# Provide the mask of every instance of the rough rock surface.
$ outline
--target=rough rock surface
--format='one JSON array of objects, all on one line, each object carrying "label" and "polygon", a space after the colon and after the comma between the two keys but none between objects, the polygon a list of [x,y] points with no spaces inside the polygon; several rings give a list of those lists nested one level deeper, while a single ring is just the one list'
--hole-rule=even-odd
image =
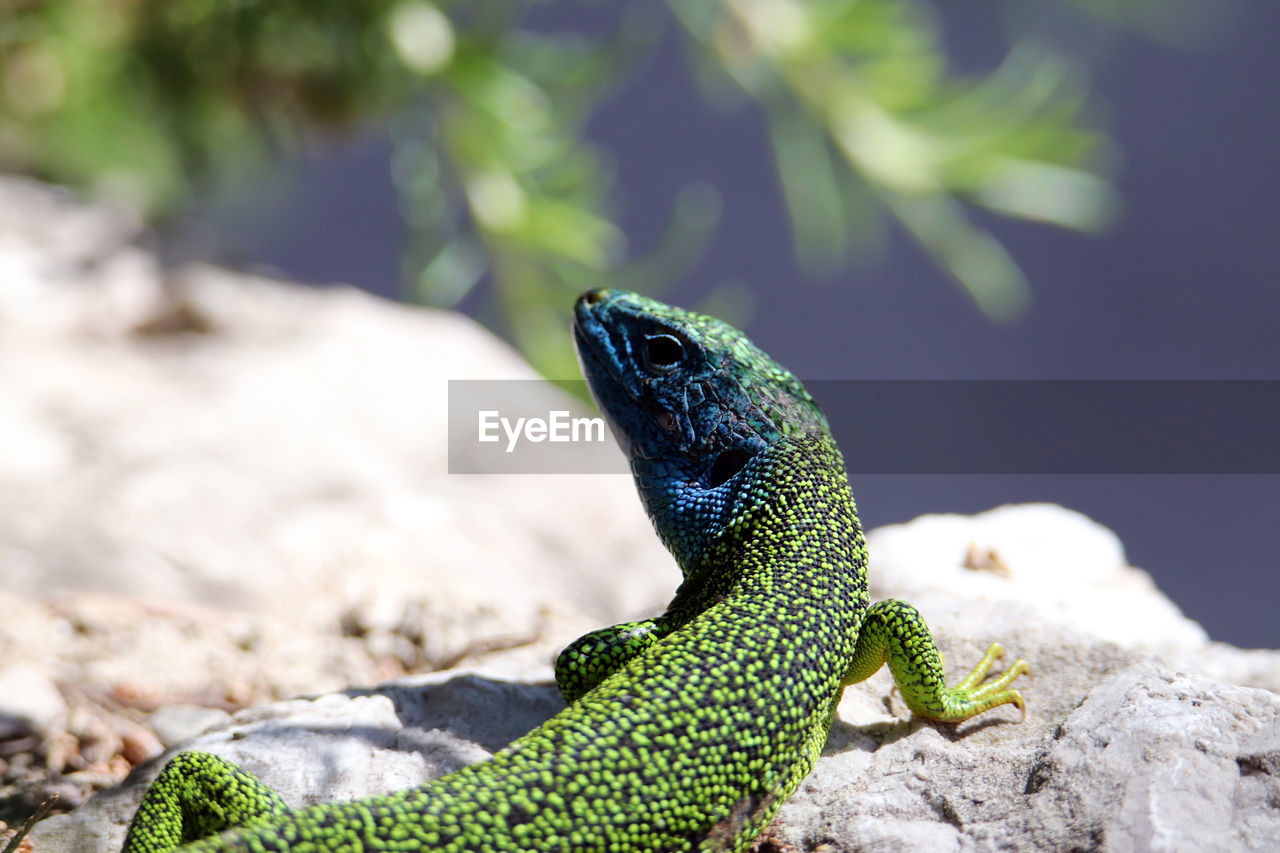
[{"label": "rough rock surface", "polygon": [[505,345],[461,315],[401,307],[347,288],[311,289],[208,267],[164,273],[150,254],[134,245],[135,226],[111,210],[86,207],[34,183],[0,180],[0,609],[0,684],[22,684],[22,691],[0,690],[0,821],[18,822],[50,794],[63,809],[122,779],[132,766],[237,708],[467,663],[503,661],[541,673],[567,638],[662,606],[678,579],[625,477],[452,476],[447,474],[447,380],[532,377],[530,369]]},{"label": "rough rock surface", "polygon": [[[677,581],[625,478],[456,477],[444,473],[443,383],[447,377],[527,376],[518,359],[461,318],[388,305],[347,290],[317,292],[205,268],[166,281],[117,215],[75,205],[32,184],[0,183],[0,549],[0,733],[3,817],[13,823],[39,793],[59,793],[66,807],[137,768],[127,782],[35,827],[34,851],[115,851],[143,788],[160,768],[162,746],[217,751],[257,773],[295,805],[362,796],[416,784],[492,753],[564,706],[549,681],[551,654],[582,631],[659,608]],[[871,534],[873,596],[910,599],[929,618],[953,672],[966,671],[993,640],[1033,663],[1026,721],[1006,707],[954,728],[910,719],[884,672],[848,690],[824,756],[770,831],[773,845],[808,850],[1280,850],[1280,654],[1214,644],[1132,566],[1111,531],[1058,506],[1005,507],[976,517],[928,517]]]}]

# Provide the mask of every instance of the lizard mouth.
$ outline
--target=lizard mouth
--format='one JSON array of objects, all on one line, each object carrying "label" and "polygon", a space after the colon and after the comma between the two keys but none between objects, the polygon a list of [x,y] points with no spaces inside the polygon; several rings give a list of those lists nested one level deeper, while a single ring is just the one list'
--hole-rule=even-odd
[{"label": "lizard mouth", "polygon": [[[631,458],[635,445],[632,435],[615,417],[615,409],[620,405],[624,410],[638,399],[638,392],[634,385],[635,377],[628,374],[619,355],[613,329],[608,321],[608,307],[613,294],[608,289],[592,289],[583,294],[576,302],[571,323],[575,351],[580,369],[592,397],[624,454]],[[630,397],[626,403],[619,403],[617,397]]]},{"label": "lizard mouth", "polygon": [[608,289],[599,288],[587,291],[576,301],[571,324],[575,348],[581,371],[594,396],[601,390],[597,385],[603,381],[609,381],[635,397],[635,390],[630,383],[618,351],[618,341],[613,340],[613,330],[608,321],[607,311],[614,294]]},{"label": "lizard mouth", "polygon": [[599,334],[599,323],[593,312],[593,308],[607,298],[608,291],[594,289],[588,291],[578,298],[575,304],[571,320],[571,328],[573,333],[575,348],[581,350],[584,344],[590,346],[593,338]]},{"label": "lizard mouth", "polygon": [[576,343],[590,345],[604,330],[597,313],[602,305],[607,304],[613,294],[608,289],[596,288],[583,293],[575,303],[571,324]]}]

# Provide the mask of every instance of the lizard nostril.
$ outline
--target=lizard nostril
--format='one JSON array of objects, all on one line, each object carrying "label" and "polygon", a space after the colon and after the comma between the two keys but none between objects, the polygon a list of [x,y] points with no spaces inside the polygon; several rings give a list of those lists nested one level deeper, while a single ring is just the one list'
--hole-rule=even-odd
[{"label": "lizard nostril", "polygon": [[604,300],[609,293],[608,289],[600,288],[593,288],[582,295],[582,301],[588,305],[594,305]]}]

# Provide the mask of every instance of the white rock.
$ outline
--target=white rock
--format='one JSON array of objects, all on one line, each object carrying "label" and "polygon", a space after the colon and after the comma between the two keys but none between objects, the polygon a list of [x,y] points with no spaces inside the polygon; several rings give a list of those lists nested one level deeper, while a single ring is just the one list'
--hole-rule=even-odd
[{"label": "white rock", "polygon": [[27,663],[15,663],[0,668],[0,740],[16,737],[26,732],[46,734],[60,730],[67,725],[68,707],[60,692],[40,667]]},{"label": "white rock", "polygon": [[[1207,633],[1157,590],[1148,573],[1127,565],[1121,544],[1115,534],[1081,514],[1048,504],[1005,506],[976,516],[928,515],[906,524],[878,528],[868,536],[873,597],[900,597],[912,602],[928,616],[934,601],[974,600],[1028,608],[1032,617],[1082,629],[1100,639],[1131,647],[1163,649],[1201,647],[1208,641]],[[1006,566],[1008,573],[967,569],[964,562],[972,549]]]},{"label": "white rock", "polygon": [[157,709],[150,716],[148,721],[161,743],[167,747],[189,740],[216,726],[225,725],[231,717],[227,712],[220,709],[191,705],[166,705]]},{"label": "white rock", "polygon": [[[137,226],[107,209],[85,208],[34,184],[0,179],[0,271],[0,356],[0,545],[0,589],[39,606],[92,593],[114,596],[122,612],[139,596],[153,603],[150,619],[128,624],[91,605],[112,631],[115,653],[94,659],[74,632],[41,638],[51,651],[0,624],[0,641],[58,661],[59,673],[74,681],[88,675],[108,691],[123,682],[174,703],[238,685],[207,680],[218,611],[249,620],[262,643],[311,647],[316,660],[308,666],[297,654],[256,655],[263,677],[252,693],[274,696],[376,680],[389,664],[379,650],[339,636],[339,624],[354,614],[390,632],[411,621],[425,628],[407,665],[439,665],[494,645],[526,642],[518,653],[543,662],[580,632],[660,607],[678,583],[678,572],[653,536],[627,477],[473,477],[447,475],[447,380],[529,378],[534,374],[514,352],[464,316],[397,305],[347,288],[317,290],[209,268],[189,269],[166,280],[153,260],[126,242]],[[178,310],[200,331],[142,334],[137,331]],[[402,648],[404,640],[378,638],[382,650]]]}]

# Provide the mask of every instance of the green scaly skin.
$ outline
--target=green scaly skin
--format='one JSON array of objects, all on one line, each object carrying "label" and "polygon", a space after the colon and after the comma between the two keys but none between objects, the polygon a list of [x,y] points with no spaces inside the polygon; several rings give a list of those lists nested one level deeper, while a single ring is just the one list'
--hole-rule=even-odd
[{"label": "green scaly skin", "polygon": [[292,811],[256,779],[214,755],[186,752],[174,758],[144,797],[126,839],[125,853],[185,850],[677,851],[746,849],[813,766],[824,744],[843,686],[865,679],[887,662],[908,707],[918,716],[955,723],[1002,704],[1024,705],[1011,683],[1028,668],[1021,659],[990,683],[983,680],[1002,650],[995,644],[969,676],[950,689],[931,635],[914,607],[898,601],[868,602],[865,545],[841,458],[820,410],[797,380],[725,323],[633,294],[599,290],[584,294],[575,308],[574,332],[585,377],[630,462],[644,506],[684,572],[684,581],[664,615],[593,632],[570,645],[557,660],[556,677],[570,707],[491,758],[423,786],[379,797]]}]

